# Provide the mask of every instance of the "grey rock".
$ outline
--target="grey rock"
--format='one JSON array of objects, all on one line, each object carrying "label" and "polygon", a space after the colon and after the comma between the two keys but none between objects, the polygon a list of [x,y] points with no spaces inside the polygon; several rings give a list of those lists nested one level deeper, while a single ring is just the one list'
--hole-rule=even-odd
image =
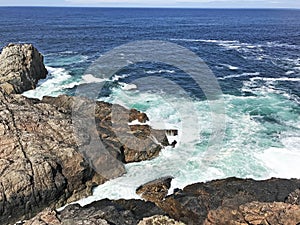
[{"label": "grey rock", "polygon": [[21,93],[28,90],[34,89],[39,80],[46,78],[47,73],[48,73],[43,63],[43,57],[33,45],[29,44],[9,44],[8,46],[4,47],[0,56],[0,87],[8,93]]}]

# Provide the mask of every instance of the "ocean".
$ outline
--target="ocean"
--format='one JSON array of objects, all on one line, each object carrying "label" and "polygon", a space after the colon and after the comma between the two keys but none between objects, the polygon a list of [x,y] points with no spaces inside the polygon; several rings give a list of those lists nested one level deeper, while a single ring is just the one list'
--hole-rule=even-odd
[{"label": "ocean", "polygon": [[[207,156],[206,152],[209,147],[212,134],[213,114],[205,95],[188,76],[185,72],[174,66],[155,62],[147,62],[131,64],[118,71],[112,78],[106,81],[107,87],[98,99],[143,111],[149,116],[151,125],[156,128],[179,129],[178,143],[175,148],[168,147],[161,152],[160,156],[153,160],[126,165],[127,174],[95,188],[93,196],[78,202],[84,204],[100,199],[139,198],[134,192],[137,187],[145,182],[167,175],[173,176],[172,188],[182,188],[188,184],[233,176],[244,178],[265,179],[273,177],[288,178],[300,178],[300,10],[242,9],[173,9],[109,8],[51,8],[29,7],[0,7],[0,47],[10,43],[32,43],[41,51],[45,58],[45,63],[50,74],[46,80],[40,81],[36,89],[23,94],[28,97],[41,98],[46,95],[55,96],[62,94],[74,95],[78,86],[100,82],[100,79],[85,72],[99,57],[119,46],[136,41],[153,40],[176,44],[183,47],[199,56],[208,66],[215,76],[221,88],[225,111],[224,119],[225,131],[215,157],[205,164],[203,158]],[[161,83],[150,82],[153,76],[176,83],[182,89],[171,88],[166,92]],[[198,123],[185,123],[192,116],[198,118]],[[149,77],[148,82],[137,85],[136,80]],[[188,133],[196,128],[197,135],[192,135]]]}]

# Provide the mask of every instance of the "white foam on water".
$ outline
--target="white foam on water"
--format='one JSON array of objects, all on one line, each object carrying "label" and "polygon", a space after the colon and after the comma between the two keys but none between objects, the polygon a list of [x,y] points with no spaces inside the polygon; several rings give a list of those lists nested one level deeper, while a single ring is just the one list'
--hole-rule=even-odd
[{"label": "white foam on water", "polygon": [[91,74],[86,74],[82,76],[82,81],[83,79],[82,83],[98,83],[103,82],[108,80],[100,78],[95,77]]},{"label": "white foam on water", "polygon": [[[133,92],[115,88],[111,96],[102,100],[120,104],[130,108],[136,108],[145,112],[150,120],[150,125],[157,129],[179,129],[179,137],[167,137],[179,141],[175,148],[168,147],[163,150],[158,157],[152,160],[126,165],[127,174],[97,187],[94,191],[93,196],[79,201],[82,206],[93,201],[106,198],[113,199],[123,198],[128,199],[134,198],[139,199],[135,192],[136,188],[145,183],[163,176],[174,176],[169,193],[175,188],[182,188],[188,184],[235,176],[244,178],[265,179],[274,175],[293,176],[297,174],[288,174],[290,169],[288,162],[293,163],[293,169],[299,174],[299,166],[293,158],[300,156],[299,149],[299,139],[293,132],[281,140],[283,147],[271,152],[269,145],[270,137],[264,137],[266,127],[249,114],[250,108],[259,103],[263,105],[273,103],[278,106],[282,100],[268,96],[240,96],[224,95],[226,110],[226,129],[225,138],[219,149],[218,154],[214,155],[210,163],[203,163],[207,146],[213,128],[211,112],[207,101],[193,100],[194,109],[192,113],[190,108],[185,108],[186,98],[167,96],[151,93],[142,93],[137,90]],[[191,113],[197,115],[199,122],[197,130],[199,134],[190,139],[188,134],[182,132],[183,126],[189,126],[187,130],[195,128],[197,122],[186,124]],[[288,150],[286,164],[280,164],[279,159],[283,157],[286,150]],[[288,123],[294,124],[295,120],[283,118]],[[281,172],[272,167],[272,163],[280,168]]]},{"label": "white foam on water", "polygon": [[286,43],[282,43],[275,41],[273,42],[267,42],[266,45],[268,47],[273,47],[271,48],[276,47],[274,48],[280,47],[294,49],[300,49],[300,46],[299,45],[295,45]]},{"label": "white foam on water", "polygon": [[260,74],[260,72],[252,72],[254,73],[249,73],[235,74],[229,75],[222,77],[217,78],[220,80],[222,80],[234,78],[244,77],[253,76],[259,76]]},{"label": "white foam on water", "polygon": [[69,73],[68,71],[63,68],[55,68],[47,66],[46,69],[47,69],[49,73],[46,79],[40,80],[38,84],[36,89],[27,91],[22,94],[25,96],[31,98],[35,98],[42,99],[43,96],[50,96],[57,95],[62,92],[62,88],[63,90],[65,84],[65,88],[72,87],[76,86],[78,83],[77,81],[71,82],[73,83],[68,83],[68,82],[72,77]]},{"label": "white foam on water", "polygon": [[[300,178],[300,168],[299,164],[300,158],[300,149],[294,150],[289,149],[285,148],[270,148],[261,153],[262,154],[257,154],[257,158],[263,161],[266,166],[271,170],[270,175],[267,177],[288,178],[286,179],[295,178]],[[299,146],[299,139],[298,137],[297,143]]]},{"label": "white foam on water", "polygon": [[133,90],[137,89],[138,88],[136,84],[131,84],[133,83],[129,84],[120,82],[118,83],[120,84],[122,89],[126,91]]},{"label": "white foam on water", "polygon": [[113,81],[120,81],[118,80],[123,79],[129,76],[129,74],[125,74],[119,75],[115,74],[111,79]]},{"label": "white foam on water", "polygon": [[227,64],[220,64],[225,67],[226,67],[230,70],[233,70],[234,71],[239,69],[239,67],[234,66]]},{"label": "white foam on water", "polygon": [[284,74],[286,75],[290,75],[295,73],[295,71],[288,71]]},{"label": "white foam on water", "polygon": [[176,72],[177,71],[171,70],[167,70],[161,69],[163,70],[150,70],[145,72],[148,74],[156,74],[167,73],[171,73],[172,74]]},{"label": "white foam on water", "polygon": [[260,77],[259,77],[253,77],[249,79],[252,81],[258,80],[267,81],[284,81],[295,82],[299,82],[300,80],[300,78],[283,77],[277,78]]}]

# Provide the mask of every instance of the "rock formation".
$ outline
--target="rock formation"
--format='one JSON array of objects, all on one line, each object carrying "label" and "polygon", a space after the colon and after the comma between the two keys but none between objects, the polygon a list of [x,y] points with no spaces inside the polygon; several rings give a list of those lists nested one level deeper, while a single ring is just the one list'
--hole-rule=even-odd
[{"label": "rock formation", "polygon": [[[89,100],[80,98],[77,107],[87,108],[89,106],[95,106],[96,136],[101,139],[110,158],[103,157],[101,146],[90,146],[90,133],[83,129],[81,135],[74,135],[75,126],[72,117],[72,107],[75,97],[61,96],[56,98],[46,97],[41,101],[36,99],[29,99],[16,93],[33,88],[39,79],[46,75],[46,71],[42,61],[44,59],[32,45],[11,45],[5,48],[0,56],[0,158],[0,224],[7,224],[25,218],[29,218],[46,207],[60,207],[67,203],[89,195],[94,186],[101,184],[107,180],[125,174],[123,163],[133,162],[150,159],[158,155],[164,145],[169,145],[164,131],[153,130],[150,126],[128,126],[128,122],[136,119],[143,123],[148,119],[146,115],[136,110],[128,110],[123,107],[101,102],[95,103]],[[118,113],[127,116],[126,126],[114,127],[112,119],[112,107],[116,108]],[[117,131],[132,137],[133,143],[124,142],[118,138]],[[109,171],[105,171],[107,163],[111,166]],[[86,153],[80,150],[88,146]],[[139,139],[144,144],[139,146]]]},{"label": "rock formation", "polygon": [[77,204],[67,206],[62,212],[58,212],[48,209],[43,212],[39,214],[34,218],[28,221],[27,220],[24,225],[79,225],[85,224],[100,225],[112,224],[117,225],[135,225],[137,224],[146,217],[150,217],[156,215],[164,215],[164,212],[152,203],[139,200],[120,200],[116,201],[106,200],[102,200],[83,207]]},{"label": "rock formation", "polygon": [[[192,225],[207,224],[240,224],[236,222],[245,221],[241,224],[269,224],[267,223],[250,223],[252,221],[263,221],[272,220],[272,224],[295,224],[300,223],[299,216],[299,208],[283,202],[290,202],[292,198],[291,196],[295,196],[300,186],[300,180],[294,179],[289,180],[281,179],[272,179],[265,181],[257,181],[250,179],[245,179],[229,178],[222,180],[218,180],[205,183],[199,183],[190,185],[181,190],[176,190],[174,194],[168,196],[163,200],[159,199],[160,192],[157,193],[157,198],[153,197],[156,192],[151,192],[151,198],[146,199],[152,201],[163,210],[172,218]],[[292,221],[297,221],[297,223],[276,223],[276,221],[283,221],[289,217],[280,215],[286,210],[289,214],[294,216]],[[265,207],[270,213],[262,217]],[[249,218],[253,213],[253,219]],[[249,223],[245,222],[248,217]],[[151,190],[155,190],[152,186]],[[157,186],[160,186],[159,181]],[[268,203],[279,202],[272,204]],[[292,203],[298,203],[296,201]]]},{"label": "rock formation", "polygon": [[2,52],[0,55],[0,86],[8,93],[21,93],[28,90],[34,89],[39,80],[46,78],[47,72],[43,62],[43,57],[33,45],[29,44],[9,44],[7,47],[3,48]]},{"label": "rock formation", "polygon": [[[25,222],[26,225],[53,225],[84,224],[105,225],[109,224],[122,225],[166,224],[211,225],[233,224],[237,225],[258,224],[272,225],[283,224],[300,224],[300,180],[272,179],[264,181],[233,178],[189,185],[182,190],[176,189],[172,195],[167,196],[172,178],[167,176],[141,186],[137,191],[146,201],[138,200],[102,200],[83,207],[76,204],[67,206],[63,211],[59,212],[52,209],[91,194],[92,188],[114,177],[120,176],[126,172],[122,163],[137,162],[150,159],[157,156],[163,147],[169,144],[164,131],[152,129],[149,125],[129,125],[129,123],[136,120],[144,124],[148,119],[147,115],[136,110],[128,110],[121,106],[102,102],[96,102],[83,98],[66,96],[52,97],[44,97],[43,100],[29,99],[17,94],[35,87],[39,79],[44,78],[47,74],[41,54],[31,45],[19,45],[11,44],[4,48],[0,56],[0,221],[1,225],[11,224],[19,220],[33,218]],[[96,130],[90,130],[85,118],[92,112],[93,116],[92,120]],[[100,140],[101,145],[91,145],[93,136]],[[168,133],[177,135],[177,131],[171,129]],[[106,155],[102,155],[104,148]]]}]

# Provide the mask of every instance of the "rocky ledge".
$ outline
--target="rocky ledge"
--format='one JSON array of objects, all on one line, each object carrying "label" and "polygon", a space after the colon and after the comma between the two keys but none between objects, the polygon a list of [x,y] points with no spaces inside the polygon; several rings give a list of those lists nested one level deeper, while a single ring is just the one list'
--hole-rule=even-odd
[{"label": "rocky ledge", "polygon": [[[174,225],[192,224],[240,225],[255,224],[276,225],[280,224],[293,225],[300,224],[300,180],[272,179],[264,181],[246,180],[233,178],[189,185],[182,190],[176,189],[172,195],[168,195],[173,177],[165,177],[148,183],[138,188],[137,193],[145,200],[102,200],[83,207],[79,205],[69,205],[59,213],[55,208],[91,194],[92,188],[114,177],[120,176],[126,172],[122,163],[138,162],[156,157],[165,145],[169,144],[164,131],[156,130],[146,125],[137,125],[129,126],[128,123],[136,120],[142,123],[148,120],[147,115],[136,110],[125,109],[124,107],[103,102],[93,102],[87,99],[67,96],[45,97],[41,100],[27,98],[20,95],[23,91],[34,88],[40,78],[45,78],[47,72],[43,63],[43,56],[31,45],[17,45],[11,44],[4,48],[0,58],[0,220],[0,224],[11,224],[22,219],[30,219],[22,223],[29,225],[45,225],[78,224],[143,225],[148,224]],[[81,135],[74,135],[75,126],[72,115],[72,108],[75,104],[84,120],[86,110],[93,106],[94,112],[95,131],[94,133],[117,164],[109,173],[110,177],[102,175],[97,169],[109,163],[108,158],[99,154],[101,146],[91,146],[91,133],[82,125]],[[116,126],[112,114],[117,112],[120,118],[127,118],[125,125]],[[119,138],[118,133],[137,138],[129,138],[125,141]]]},{"label": "rocky ledge", "polygon": [[34,225],[38,224],[45,225],[78,224],[93,224],[134,225],[139,224],[154,225],[171,225],[175,224],[182,225],[264,225],[296,225],[300,223],[300,207],[299,203],[300,197],[300,180],[271,179],[264,181],[257,181],[250,179],[243,179],[231,178],[203,183],[198,183],[190,185],[181,190],[177,190],[171,195],[167,196],[166,192],[169,188],[170,184],[170,177],[165,177],[148,183],[138,188],[137,191],[146,201],[136,200],[120,200],[116,201],[102,200],[83,207],[77,205],[70,205],[61,212],[48,209],[24,224],[26,225]]},{"label": "rocky ledge", "polygon": [[[58,207],[91,194],[92,188],[110,179],[126,173],[123,163],[137,162],[143,160],[148,160],[157,156],[164,146],[169,145],[164,130],[155,130],[146,125],[122,126],[116,127],[112,125],[112,110],[123,115],[127,115],[127,123],[137,120],[143,124],[148,119],[147,115],[136,110],[128,110],[121,106],[102,102],[93,102],[87,99],[66,96],[52,97],[44,97],[43,100],[30,99],[15,93],[34,88],[38,80],[45,77],[47,72],[43,63],[43,56],[31,45],[17,45],[11,44],[4,48],[0,58],[0,177],[0,224],[8,224],[26,218],[30,218],[40,211],[47,207]],[[99,154],[100,146],[90,146],[90,134],[85,130],[80,131],[85,135],[75,135],[75,129],[72,117],[72,105],[76,98],[77,107],[82,107],[82,112],[84,117],[84,110],[90,106],[95,107],[96,134],[103,144],[106,150],[117,166],[104,175],[95,170],[110,162]],[[117,131],[136,137],[132,143],[125,143],[117,137]],[[87,146],[88,158],[81,150]],[[143,140],[142,149],[139,144],[139,140]]]}]

